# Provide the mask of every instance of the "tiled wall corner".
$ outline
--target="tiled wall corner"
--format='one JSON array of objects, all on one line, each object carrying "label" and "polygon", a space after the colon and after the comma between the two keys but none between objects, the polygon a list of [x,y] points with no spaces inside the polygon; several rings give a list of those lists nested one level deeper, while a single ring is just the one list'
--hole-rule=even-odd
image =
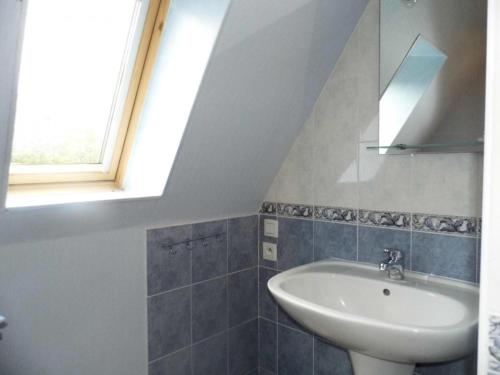
[{"label": "tiled wall corner", "polygon": [[195,375],[218,374],[245,375],[258,372],[258,261],[257,257],[258,235],[258,215],[151,230],[147,231],[148,321],[149,375]]}]

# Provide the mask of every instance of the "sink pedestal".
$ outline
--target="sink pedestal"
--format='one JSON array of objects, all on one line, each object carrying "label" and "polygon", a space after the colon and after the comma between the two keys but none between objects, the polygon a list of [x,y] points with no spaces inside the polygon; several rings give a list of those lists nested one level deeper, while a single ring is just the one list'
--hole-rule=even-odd
[{"label": "sink pedestal", "polygon": [[415,364],[406,364],[377,359],[353,351],[349,351],[355,375],[413,375],[415,366]]}]

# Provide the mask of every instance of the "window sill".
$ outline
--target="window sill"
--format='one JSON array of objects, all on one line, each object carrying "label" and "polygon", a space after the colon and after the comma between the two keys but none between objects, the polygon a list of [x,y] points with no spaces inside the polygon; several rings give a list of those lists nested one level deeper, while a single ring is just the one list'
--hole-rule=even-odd
[{"label": "window sill", "polygon": [[118,188],[114,182],[96,182],[94,183],[60,184],[17,185],[9,187],[5,207],[9,209],[58,205],[75,203],[134,199],[158,197],[162,195],[144,191],[130,191]]}]

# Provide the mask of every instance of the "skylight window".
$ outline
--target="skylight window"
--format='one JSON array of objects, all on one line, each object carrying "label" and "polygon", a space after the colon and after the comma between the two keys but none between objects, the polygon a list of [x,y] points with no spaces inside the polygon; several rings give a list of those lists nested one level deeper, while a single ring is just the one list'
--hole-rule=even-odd
[{"label": "skylight window", "polygon": [[46,0],[42,1],[29,1],[27,6],[18,83],[14,134],[9,185],[91,181],[115,181],[119,170],[126,162],[126,146],[133,132],[155,57],[156,49],[166,13],[167,0]]}]

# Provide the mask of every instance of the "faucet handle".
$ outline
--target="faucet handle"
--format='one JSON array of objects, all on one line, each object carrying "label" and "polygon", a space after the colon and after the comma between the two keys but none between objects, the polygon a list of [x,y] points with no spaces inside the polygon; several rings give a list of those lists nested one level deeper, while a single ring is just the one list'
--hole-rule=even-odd
[{"label": "faucet handle", "polygon": [[403,260],[404,256],[404,253],[400,250],[392,248],[385,248],[384,251],[385,254],[387,254],[387,260],[391,262],[397,262]]}]

